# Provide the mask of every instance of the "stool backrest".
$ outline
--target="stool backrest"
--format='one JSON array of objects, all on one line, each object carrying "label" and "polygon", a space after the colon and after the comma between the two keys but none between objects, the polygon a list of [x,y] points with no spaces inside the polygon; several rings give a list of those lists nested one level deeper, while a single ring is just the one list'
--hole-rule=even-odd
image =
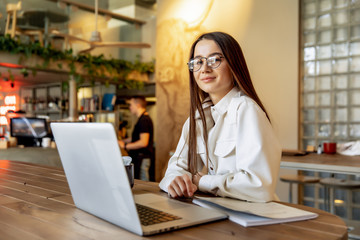
[{"label": "stool backrest", "polygon": [[[15,36],[16,23],[17,15],[17,11],[20,11],[22,7],[22,2],[20,1],[16,4],[12,3],[8,3],[6,6],[7,16],[5,32],[5,36],[6,34],[10,34],[12,38]],[[10,27],[10,21],[11,23],[11,30]]]},{"label": "stool backrest", "polygon": [[22,2],[20,0],[19,2],[15,4],[13,3],[9,3],[6,5],[6,9],[8,13],[10,12],[17,11],[21,10],[22,6]]}]

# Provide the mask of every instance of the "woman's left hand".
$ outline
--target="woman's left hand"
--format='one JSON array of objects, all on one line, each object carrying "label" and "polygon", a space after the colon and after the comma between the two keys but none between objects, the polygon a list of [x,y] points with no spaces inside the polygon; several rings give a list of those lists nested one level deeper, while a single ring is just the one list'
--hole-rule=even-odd
[{"label": "woman's left hand", "polygon": [[194,183],[197,187],[198,188],[199,188],[199,184],[201,177],[205,174],[198,172],[194,175],[193,174],[192,182],[193,180],[193,185]]}]

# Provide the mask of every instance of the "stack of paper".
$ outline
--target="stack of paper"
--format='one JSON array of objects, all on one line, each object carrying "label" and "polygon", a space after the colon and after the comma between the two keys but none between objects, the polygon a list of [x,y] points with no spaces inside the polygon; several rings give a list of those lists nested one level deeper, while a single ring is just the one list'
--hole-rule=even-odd
[{"label": "stack of paper", "polygon": [[276,202],[260,203],[248,202],[234,199],[218,197],[197,197],[193,199],[193,203],[203,207],[216,209],[227,214],[230,220],[239,224],[245,227],[250,226],[266,225],[280,223],[296,221],[305,220],[316,218],[318,214],[287,206]]}]

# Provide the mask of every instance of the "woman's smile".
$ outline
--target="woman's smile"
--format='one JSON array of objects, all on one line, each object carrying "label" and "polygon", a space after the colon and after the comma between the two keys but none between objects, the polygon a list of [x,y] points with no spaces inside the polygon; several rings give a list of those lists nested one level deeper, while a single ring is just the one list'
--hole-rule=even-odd
[{"label": "woman's smile", "polygon": [[200,80],[205,83],[211,82],[212,80],[216,79],[216,77],[206,76],[205,77],[201,77]]}]

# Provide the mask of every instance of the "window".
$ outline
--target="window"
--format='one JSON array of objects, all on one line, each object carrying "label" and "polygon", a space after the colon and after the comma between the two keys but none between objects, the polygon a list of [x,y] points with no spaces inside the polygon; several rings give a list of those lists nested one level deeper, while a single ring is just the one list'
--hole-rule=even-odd
[{"label": "window", "polygon": [[304,150],[308,145],[317,146],[325,141],[345,142],[360,139],[360,0],[302,0],[301,9],[302,38],[301,42],[302,60],[302,70],[301,89],[302,93],[301,116],[301,146]]}]

